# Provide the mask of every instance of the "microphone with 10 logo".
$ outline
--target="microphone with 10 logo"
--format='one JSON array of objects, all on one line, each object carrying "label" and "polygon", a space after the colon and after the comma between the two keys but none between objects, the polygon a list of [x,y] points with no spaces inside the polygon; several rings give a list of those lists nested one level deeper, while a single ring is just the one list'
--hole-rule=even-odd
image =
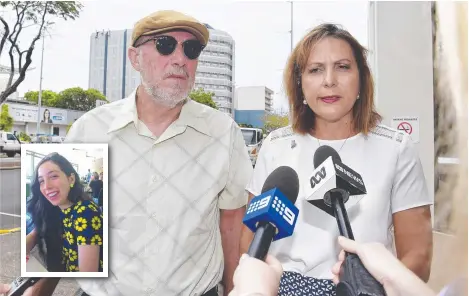
[{"label": "microphone with 10 logo", "polygon": [[262,194],[253,198],[249,204],[245,217],[243,219],[243,223],[255,233],[254,237],[248,251],[249,256],[259,259],[264,260],[272,241],[284,238],[292,235],[298,217],[299,211],[294,205],[298,196],[299,190],[299,181],[297,173],[291,168],[287,166],[281,166],[274,170],[267,178],[262,189]]}]

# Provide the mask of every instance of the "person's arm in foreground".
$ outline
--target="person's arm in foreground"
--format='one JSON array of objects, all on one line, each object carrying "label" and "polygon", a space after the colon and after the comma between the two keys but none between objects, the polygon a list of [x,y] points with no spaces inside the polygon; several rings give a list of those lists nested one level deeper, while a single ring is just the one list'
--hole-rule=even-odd
[{"label": "person's arm in foreground", "polygon": [[235,272],[233,281],[234,283],[234,290],[227,296],[241,296],[245,295],[254,296],[277,296],[281,277],[283,270],[281,263],[274,257],[268,254],[264,262],[258,259],[250,257],[246,254],[241,257],[239,265]]},{"label": "person's arm in foreground", "polygon": [[[52,296],[53,293],[60,279],[61,278],[41,278],[37,283],[25,290],[25,292],[21,295],[24,296]],[[0,295],[7,295],[11,288],[12,287],[8,284],[0,284]]]},{"label": "person's arm in foreground", "polygon": [[365,267],[375,279],[382,284],[387,296],[434,296],[436,295],[415,273],[410,270],[397,258],[380,243],[359,243],[341,236],[338,240],[340,245],[343,249],[340,254],[338,262],[333,266],[332,271],[334,275],[333,281],[337,285],[340,279],[339,276],[341,266],[345,258],[345,252],[357,254]]}]

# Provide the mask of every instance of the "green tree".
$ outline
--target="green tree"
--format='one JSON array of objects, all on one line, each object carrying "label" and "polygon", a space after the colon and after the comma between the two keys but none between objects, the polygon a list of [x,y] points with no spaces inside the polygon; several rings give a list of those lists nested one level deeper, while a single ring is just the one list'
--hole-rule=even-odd
[{"label": "green tree", "polygon": [[[0,1],[0,7],[4,10],[11,10],[14,21],[10,23],[2,16],[0,16],[0,21],[3,25],[0,43],[0,60],[9,59],[10,63],[9,68],[9,77],[5,89],[0,94],[0,104],[4,102],[8,96],[15,92],[20,84],[24,81],[28,69],[32,62],[32,55],[37,42],[54,23],[53,19],[74,20],[78,17],[83,6],[79,2],[71,1]],[[28,36],[34,28],[31,41],[27,42],[23,36]],[[4,54],[4,48],[8,54]],[[28,32],[25,34],[21,33]]]},{"label": "green tree", "polygon": [[[81,111],[88,111],[96,107],[96,100],[102,100],[108,103],[109,102],[103,94],[99,91],[95,89],[91,89],[85,90],[79,87],[72,88],[66,89],[59,93],[54,92],[49,90],[43,90],[41,100],[41,105],[44,106],[59,108],[69,109]],[[28,91],[24,96],[27,101],[37,104],[38,102],[38,91]]]},{"label": "green tree", "polygon": [[[55,107],[57,103],[58,98],[58,94],[53,91],[49,90],[45,90],[42,92],[41,99],[41,104],[42,106]],[[34,104],[38,104],[39,91],[29,91],[24,94],[24,98],[28,101],[34,103]]]},{"label": "green tree", "polygon": [[0,118],[0,130],[7,131],[11,131],[11,129],[13,126],[13,118],[10,116],[9,111],[9,106],[5,104],[4,103],[1,107]]},{"label": "green tree", "polygon": [[78,86],[73,88],[69,88],[64,90],[59,93],[54,107],[59,108],[76,110],[81,111],[88,111],[96,107],[96,101],[101,100],[109,102],[106,98],[102,93],[95,89],[84,90]]},{"label": "green tree", "polygon": [[29,135],[28,135],[24,132],[20,132],[19,136],[19,140],[23,142],[31,142],[31,139]]},{"label": "green tree", "polygon": [[74,123],[71,123],[67,125],[66,130],[67,135],[70,129],[73,124]]},{"label": "green tree", "polygon": [[268,132],[269,132],[276,129],[290,125],[289,124],[289,120],[288,115],[283,115],[271,113],[264,116],[264,127],[267,133]]},{"label": "green tree", "polygon": [[217,105],[213,100],[214,93],[210,92],[205,92],[203,88],[198,88],[200,89],[194,90],[189,94],[189,97],[193,100],[197,102],[208,106],[218,110],[218,106]]}]

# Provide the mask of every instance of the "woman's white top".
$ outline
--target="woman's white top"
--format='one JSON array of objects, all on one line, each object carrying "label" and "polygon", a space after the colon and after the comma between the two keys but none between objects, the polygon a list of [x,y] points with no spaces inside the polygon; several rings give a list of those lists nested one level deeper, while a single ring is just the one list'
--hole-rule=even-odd
[{"label": "woman's white top", "polygon": [[[434,204],[429,194],[418,152],[410,138],[406,133],[380,125],[366,136],[360,133],[346,140],[320,141],[320,145],[328,145],[337,150],[343,163],[361,175],[368,194],[357,196],[351,196],[346,206],[355,240],[362,242],[379,242],[384,244],[389,250],[393,252],[392,221],[392,214],[401,211],[416,207]],[[299,211],[297,222],[292,236],[272,243],[269,253],[280,260],[285,271],[297,272],[310,277],[325,279],[332,279],[331,267],[336,263],[340,249],[337,242],[339,233],[337,223],[334,217],[308,203],[304,191],[310,185],[309,180],[314,169],[313,156],[319,145],[317,139],[309,135],[300,135],[293,133],[290,126],[271,132],[264,142],[259,153],[253,176],[247,187],[248,191],[255,195],[260,195],[266,177],[276,168],[283,165],[292,167],[298,174],[300,182],[299,196],[295,204]]]}]

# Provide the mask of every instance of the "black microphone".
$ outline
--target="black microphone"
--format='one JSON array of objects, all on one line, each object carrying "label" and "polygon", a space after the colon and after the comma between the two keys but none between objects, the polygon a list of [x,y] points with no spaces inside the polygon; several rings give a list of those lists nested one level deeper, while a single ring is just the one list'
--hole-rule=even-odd
[{"label": "black microphone", "polygon": [[17,277],[10,285],[11,287],[8,293],[4,295],[11,296],[19,296],[23,295],[24,291],[28,288],[32,286],[40,280],[40,278],[31,278]]},{"label": "black microphone", "polygon": [[254,197],[249,203],[245,217],[243,219],[243,223],[252,230],[255,234],[248,251],[248,255],[257,259],[264,260],[273,241],[286,237],[291,236],[295,227],[299,211],[294,204],[298,196],[299,190],[299,181],[297,173],[291,168],[287,166],[281,166],[274,170],[267,178],[263,186],[261,195]]},{"label": "black microphone", "polygon": [[[336,187],[330,188],[331,184],[320,180],[316,183],[310,183],[312,187],[323,185],[326,191],[323,198],[324,204],[332,210],[337,222],[340,234],[346,238],[354,240],[353,233],[344,203],[348,201],[350,193],[349,189],[355,194],[367,193],[363,180],[359,174],[343,164],[339,155],[332,147],[325,145],[318,148],[314,156],[314,166],[318,168],[323,167],[326,174],[328,171],[334,176],[330,179],[335,181]],[[341,267],[340,274],[340,281],[337,286],[336,291],[336,296],[384,296],[385,292],[381,284],[370,274],[356,254],[346,253],[345,259]]]},{"label": "black microphone", "polygon": [[[330,209],[332,209],[333,214],[336,218],[340,234],[345,237],[354,240],[353,234],[346,210],[344,204],[349,200],[349,190],[355,193],[367,192],[366,191],[363,180],[361,176],[350,168],[346,166],[341,162],[341,158],[337,151],[329,146],[325,145],[319,147],[316,151],[313,158],[314,166],[317,167],[321,166],[328,158],[331,158],[334,166],[339,172],[348,172],[341,175],[337,175],[338,182],[336,184],[337,187],[329,189],[323,196],[323,203]],[[356,176],[356,184],[362,185],[358,190],[354,190],[356,187],[350,182],[354,178],[348,176]],[[344,178],[341,176],[347,176]]]},{"label": "black microphone", "polygon": [[343,189],[353,196],[366,194],[366,189],[361,175],[341,162],[341,159],[339,155],[332,147],[325,145],[318,147],[314,155],[314,165],[315,169],[310,177],[310,187],[305,189],[306,200],[311,204],[326,212],[332,216],[336,216],[332,208],[324,202],[324,197],[327,192],[332,189],[337,188]]}]

